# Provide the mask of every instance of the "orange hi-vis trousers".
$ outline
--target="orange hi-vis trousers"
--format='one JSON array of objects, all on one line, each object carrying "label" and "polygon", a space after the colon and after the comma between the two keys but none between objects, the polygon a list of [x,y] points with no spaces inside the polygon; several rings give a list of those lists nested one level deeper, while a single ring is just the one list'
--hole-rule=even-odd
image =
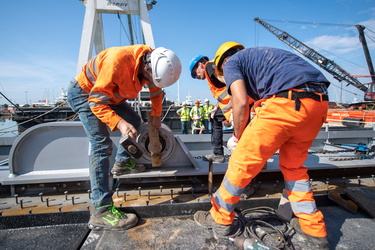
[{"label": "orange hi-vis trousers", "polygon": [[244,131],[237,145],[230,158],[228,168],[220,187],[211,199],[212,205],[210,212],[215,221],[220,224],[231,225],[235,215],[234,210],[244,189],[261,170],[269,158],[273,156],[275,152],[279,149],[279,165],[284,177],[286,191],[294,213],[299,219],[300,224],[305,233],[317,237],[323,237],[327,235],[322,213],[317,209],[310,185],[306,167],[302,165],[308,157],[308,151],[326,119],[328,107],[328,101],[317,101],[310,98],[300,98],[301,106],[299,111],[295,110],[295,101],[287,98],[273,96],[267,99],[259,101],[255,109],[256,115]]}]

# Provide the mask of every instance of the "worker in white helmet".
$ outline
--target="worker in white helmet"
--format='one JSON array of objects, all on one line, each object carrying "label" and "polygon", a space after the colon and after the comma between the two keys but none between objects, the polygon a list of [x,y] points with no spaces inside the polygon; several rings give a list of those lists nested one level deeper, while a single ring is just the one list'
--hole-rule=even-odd
[{"label": "worker in white helmet", "polygon": [[[127,229],[136,225],[138,221],[136,214],[123,213],[114,206],[112,198],[113,192],[110,186],[112,175],[109,175],[111,168],[109,164],[109,159],[112,153],[112,142],[110,138],[108,128],[112,131],[119,130],[123,136],[130,134],[137,137],[141,119],[125,100],[136,98],[144,85],[149,88],[152,105],[151,114],[154,118],[153,123],[156,128],[160,128],[161,122],[163,92],[162,89],[176,83],[181,73],[181,64],[179,59],[173,51],[162,47],[154,49],[145,45],[131,45],[133,46],[113,47],[101,52],[82,67],[82,72],[75,78],[71,82],[68,89],[68,102],[73,111],[77,112],[90,142],[90,154],[89,167],[92,196],[91,205],[95,207],[88,226],[93,229],[99,228],[115,230]],[[137,166],[123,147],[118,147],[113,168],[111,174],[118,175],[141,172],[146,168],[142,165]]]},{"label": "worker in white helmet", "polygon": [[188,130],[190,117],[190,108],[188,108],[186,102],[183,102],[182,105],[182,107],[175,112],[180,116],[181,124],[181,134],[188,134]]}]

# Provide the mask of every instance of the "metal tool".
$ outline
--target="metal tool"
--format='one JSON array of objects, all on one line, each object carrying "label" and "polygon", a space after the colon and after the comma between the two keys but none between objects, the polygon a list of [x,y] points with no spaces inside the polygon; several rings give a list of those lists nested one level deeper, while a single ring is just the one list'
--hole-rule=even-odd
[{"label": "metal tool", "polygon": [[235,246],[242,250],[260,249],[265,250],[276,250],[276,248],[270,247],[265,245],[265,244],[254,238],[249,238],[241,236],[238,236],[233,239],[231,237],[229,240],[233,241]]},{"label": "metal tool", "polygon": [[120,143],[125,150],[135,158],[138,159],[143,155],[143,151],[141,147],[138,144],[133,137],[134,137],[134,134],[131,132],[129,132],[129,134],[121,138],[119,143]]},{"label": "metal tool", "polygon": [[359,159],[366,159],[369,157],[369,153],[375,151],[375,147],[373,145],[370,149],[366,144],[362,143],[354,144],[347,144],[329,143],[324,143],[326,144],[343,148],[348,147],[353,147],[354,149],[355,156]]}]

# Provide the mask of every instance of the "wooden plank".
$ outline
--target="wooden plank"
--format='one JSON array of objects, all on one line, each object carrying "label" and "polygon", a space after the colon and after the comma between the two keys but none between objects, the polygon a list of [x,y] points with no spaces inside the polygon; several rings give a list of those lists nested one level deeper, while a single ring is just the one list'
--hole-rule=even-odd
[{"label": "wooden plank", "polygon": [[351,187],[346,189],[345,188],[345,193],[353,200],[363,209],[372,217],[375,218],[375,188],[373,187]]},{"label": "wooden plank", "polygon": [[149,150],[151,154],[152,163],[152,167],[157,167],[162,166],[162,165],[161,144],[159,138],[159,133],[158,129],[153,126],[153,118],[151,115],[151,111],[147,111],[147,120],[148,124],[149,142],[150,140],[149,146]]}]

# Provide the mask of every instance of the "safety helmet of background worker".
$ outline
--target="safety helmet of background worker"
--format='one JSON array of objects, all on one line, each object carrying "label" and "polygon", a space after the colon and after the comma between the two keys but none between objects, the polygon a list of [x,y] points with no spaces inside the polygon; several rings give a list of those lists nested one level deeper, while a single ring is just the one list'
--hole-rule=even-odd
[{"label": "safety helmet of background worker", "polygon": [[204,60],[209,61],[209,58],[207,56],[199,55],[197,56],[196,56],[191,60],[189,68],[191,73],[192,78],[196,79],[196,75],[194,71],[195,71],[196,67],[198,64],[198,62],[202,59],[206,59]]},{"label": "safety helmet of background worker", "polygon": [[221,66],[225,57],[227,57],[226,52],[227,52],[231,49],[236,49],[240,50],[244,49],[244,46],[238,43],[231,41],[229,42],[223,43],[216,52],[214,60],[215,68],[215,74],[221,76],[223,75],[223,71],[221,70]]},{"label": "safety helmet of background worker", "polygon": [[201,101],[197,100],[196,99],[195,104],[200,104],[200,102]]},{"label": "safety helmet of background worker", "polygon": [[150,57],[152,77],[155,85],[160,88],[164,88],[169,86],[175,83],[179,79],[182,69],[181,63],[179,59],[175,53],[171,50],[167,49],[163,47],[159,47],[152,51]]},{"label": "safety helmet of background worker", "polygon": [[206,98],[204,102],[205,102],[205,103],[210,101],[207,99]]}]

